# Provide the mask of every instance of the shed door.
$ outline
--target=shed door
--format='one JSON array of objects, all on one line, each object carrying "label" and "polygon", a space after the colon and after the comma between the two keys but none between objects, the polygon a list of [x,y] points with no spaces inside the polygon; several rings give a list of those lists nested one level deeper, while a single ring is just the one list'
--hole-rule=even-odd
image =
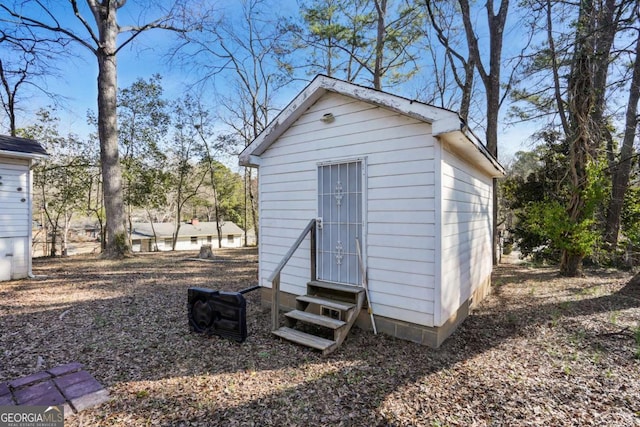
[{"label": "shed door", "polygon": [[363,227],[363,209],[362,205],[363,195],[363,170],[362,161],[354,161],[345,163],[320,165],[318,169],[318,215],[322,223],[318,225],[317,252],[317,276],[319,280],[356,285],[361,285],[361,276],[356,249],[356,238],[362,243]]}]

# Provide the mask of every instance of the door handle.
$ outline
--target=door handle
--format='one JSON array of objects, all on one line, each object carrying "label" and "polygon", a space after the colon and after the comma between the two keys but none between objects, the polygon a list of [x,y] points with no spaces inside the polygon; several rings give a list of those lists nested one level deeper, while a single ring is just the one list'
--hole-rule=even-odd
[{"label": "door handle", "polygon": [[323,221],[322,217],[317,217],[316,220],[317,227],[321,230],[323,227]]}]

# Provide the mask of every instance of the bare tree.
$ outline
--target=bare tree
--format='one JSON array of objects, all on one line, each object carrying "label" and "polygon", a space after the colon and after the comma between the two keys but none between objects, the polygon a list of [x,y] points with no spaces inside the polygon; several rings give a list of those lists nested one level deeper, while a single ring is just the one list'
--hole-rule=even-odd
[{"label": "bare tree", "polygon": [[36,91],[48,96],[54,104],[57,98],[46,88],[45,78],[56,74],[58,70],[53,65],[51,60],[56,56],[63,54],[67,42],[63,39],[56,39],[36,38],[31,33],[20,28],[6,26],[6,22],[0,19],[0,102],[9,122],[9,130],[11,135],[16,136],[17,124],[16,119],[20,101],[25,101]]},{"label": "bare tree", "polygon": [[[204,24],[201,32],[185,34],[185,39],[193,49],[182,58],[190,64],[205,71],[202,83],[216,86],[217,79],[221,80],[225,90],[217,94],[217,100],[223,108],[221,119],[228,126],[235,137],[222,138],[229,142],[240,141],[242,147],[230,146],[224,148],[232,153],[252,142],[267,125],[276,109],[273,98],[277,90],[291,81],[290,69],[283,59],[289,50],[286,40],[287,34],[277,26],[276,15],[268,11],[267,6],[262,0],[243,0],[240,16],[230,15]],[[258,239],[258,218],[257,195],[250,184],[253,180],[251,168],[245,168],[245,178],[251,216],[255,234]]]},{"label": "bare tree", "polygon": [[[605,233],[605,240],[612,245],[617,245],[620,227],[622,210],[625,196],[629,183],[634,147],[634,142],[636,138],[639,119],[638,112],[638,105],[640,97],[640,26],[636,30],[635,59],[632,63],[632,71],[625,117],[625,126],[623,140],[618,161],[614,163],[612,170],[612,192],[607,217]],[[636,22],[640,22],[640,9],[636,1],[635,14]]]},{"label": "bare tree", "polygon": [[90,171],[91,165],[83,149],[84,144],[74,135],[61,136],[58,131],[58,125],[59,119],[47,110],[40,110],[37,114],[39,119],[37,123],[19,130],[23,135],[42,142],[50,157],[34,166],[34,187],[41,203],[41,208],[46,220],[44,227],[50,231],[51,237],[51,256],[56,256],[57,252],[58,237],[62,238],[60,244],[62,255],[67,255],[67,241],[72,217],[75,213],[84,211],[84,204],[87,196],[86,189],[91,178]]},{"label": "bare tree", "polygon": [[[426,4],[430,25],[436,33],[437,40],[444,48],[444,59],[450,70],[456,84],[461,93],[458,111],[462,119],[467,122],[469,118],[474,83],[475,69],[474,57],[469,49],[464,49],[459,43],[458,36],[453,17],[458,15],[458,10],[452,7],[452,2],[435,2],[427,0]],[[434,83],[443,93],[447,90],[444,81],[448,73],[437,74],[438,70],[435,70]],[[427,48],[434,57],[437,50],[428,45]],[[466,57],[462,52],[467,51]]]},{"label": "bare tree", "polygon": [[[452,43],[449,36],[438,22],[439,12],[444,7],[431,0],[426,0],[427,11],[432,25],[436,31],[438,39],[445,49],[457,83],[462,91],[461,116],[466,120],[469,112],[475,71],[477,72],[484,87],[485,107],[484,111],[485,139],[486,147],[491,154],[498,158],[498,131],[500,110],[511,88],[514,76],[520,64],[516,63],[506,81],[502,79],[504,34],[509,10],[509,0],[501,0],[497,11],[493,0],[488,0],[482,8],[486,14],[486,28],[489,38],[489,45],[487,49],[482,50],[479,43],[478,28],[472,20],[471,3],[467,0],[457,0],[465,36],[466,44],[457,48]],[[498,221],[498,194],[497,182],[494,178],[493,187],[493,262],[497,264],[497,257],[498,235],[497,231]],[[463,72],[456,71],[456,67],[460,67]]]},{"label": "bare tree", "polygon": [[[183,31],[174,24],[182,6],[181,2],[175,2],[170,10],[164,10],[154,2],[154,9],[158,10],[160,17],[147,23],[123,26],[118,23],[118,11],[125,6],[127,0],[85,0],[93,19],[93,24],[85,17],[77,0],[69,0],[66,11],[79,22],[81,30],[62,25],[63,17],[57,15],[63,8],[59,6],[55,9],[47,1],[27,2],[17,2],[11,7],[3,3],[0,7],[11,18],[14,25],[36,32],[48,32],[56,34],[66,40],[72,41],[87,49],[96,58],[98,66],[98,132],[100,143],[100,156],[104,190],[104,198],[107,223],[107,243],[104,255],[108,257],[119,257],[130,251],[126,236],[122,187],[122,175],[119,160],[117,118],[116,110],[117,102],[117,56],[120,51],[147,30],[158,28]],[[117,38],[121,35],[125,35],[124,40],[119,43]]]}]

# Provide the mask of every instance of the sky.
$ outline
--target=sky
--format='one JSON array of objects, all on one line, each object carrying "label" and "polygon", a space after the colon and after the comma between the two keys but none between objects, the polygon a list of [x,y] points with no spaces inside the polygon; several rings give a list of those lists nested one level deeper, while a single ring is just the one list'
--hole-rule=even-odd
[{"label": "sky", "polygon": [[[97,59],[85,48],[76,45],[70,46],[71,54],[60,67],[62,73],[47,80],[47,86],[49,91],[59,94],[64,109],[58,113],[61,118],[60,129],[63,134],[73,133],[86,138],[92,130],[86,119],[88,111],[97,111]],[[158,72],[161,76],[165,96],[169,99],[177,99],[186,89],[186,84],[192,82],[195,77],[186,70],[168,60],[166,53],[173,40],[169,31],[153,30],[142,35],[118,54],[118,84],[121,89],[127,87],[140,78],[147,79]],[[534,124],[510,126],[503,123],[499,137],[499,159],[504,165],[519,150],[528,150],[532,147],[528,137],[535,131]],[[119,22],[122,26],[140,19],[149,20],[154,17],[148,10],[139,8],[140,3],[130,2],[119,12]],[[26,126],[34,121],[33,113],[38,109],[51,104],[51,100],[42,95],[29,99],[28,106],[23,105],[24,113],[18,120],[18,126]],[[55,0],[54,5],[54,12],[62,25],[78,30],[78,22],[70,11],[67,3]],[[304,85],[304,81],[299,83],[277,95],[276,102],[280,107],[284,107]],[[279,14],[297,15],[297,5],[295,0],[285,0],[280,3]],[[483,135],[482,129],[475,129],[476,135]],[[92,18],[85,9],[87,19]]]}]

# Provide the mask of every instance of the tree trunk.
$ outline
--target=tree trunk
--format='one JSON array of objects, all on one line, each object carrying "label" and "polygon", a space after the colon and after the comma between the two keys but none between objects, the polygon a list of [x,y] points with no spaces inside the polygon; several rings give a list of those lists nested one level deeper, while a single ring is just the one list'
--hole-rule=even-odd
[{"label": "tree trunk", "polygon": [[626,113],[625,128],[623,143],[620,154],[620,158],[612,173],[612,194],[607,216],[605,235],[605,241],[613,246],[617,245],[624,199],[625,194],[629,184],[629,180],[632,163],[633,148],[638,121],[638,106],[640,95],[640,32],[636,44],[636,54],[630,88]]},{"label": "tree trunk", "polygon": [[[487,149],[497,160],[498,156],[498,115],[500,103],[500,98],[499,79],[497,79],[495,89],[491,90],[487,89],[487,114],[486,145]],[[495,177],[492,181],[492,258],[493,266],[498,264],[499,243],[498,226],[498,182]]]},{"label": "tree trunk", "polygon": [[15,91],[17,90],[17,86],[12,90],[6,77],[6,73],[4,69],[2,60],[0,60],[0,80],[4,89],[6,98],[6,102],[5,111],[9,119],[9,125],[10,135],[15,137],[17,128],[16,127],[15,100]]},{"label": "tree trunk", "polygon": [[563,252],[561,260],[560,271],[560,275],[567,277],[579,277],[583,276],[582,269],[583,256],[576,254],[571,254],[567,252]]},{"label": "tree trunk", "polygon": [[178,214],[178,219],[176,225],[175,231],[173,235],[172,247],[171,250],[174,251],[176,250],[177,240],[178,240],[179,232],[181,225],[181,223],[179,219],[179,215]]},{"label": "tree trunk", "polygon": [[[483,63],[478,44],[478,39],[474,31],[471,16],[469,0],[458,0],[461,9],[470,58],[477,68],[485,89],[487,115],[486,136],[486,148],[497,160],[498,156],[497,136],[499,113],[502,98],[501,81],[500,73],[504,31],[509,7],[509,0],[501,0],[497,14],[494,10],[493,0],[488,0],[485,6],[487,13],[490,43],[489,54],[489,65],[488,72]],[[493,265],[498,263],[498,246],[499,242],[497,230],[498,207],[497,186],[497,180],[493,179],[493,188],[492,249]]]},{"label": "tree trunk", "polygon": [[106,247],[104,256],[108,258],[119,258],[129,253],[130,249],[127,243],[123,205],[122,176],[119,160],[118,147],[117,118],[117,75],[116,44],[118,32],[115,8],[106,8],[99,12],[102,19],[98,24],[100,28],[100,36],[101,46],[97,51],[99,71],[98,78],[98,129],[101,149],[100,154],[103,182],[105,211],[107,220]]},{"label": "tree trunk", "polygon": [[71,227],[71,220],[73,213],[66,212],[63,214],[65,221],[63,231],[61,247],[61,256],[68,256],[68,237]]},{"label": "tree trunk", "polygon": [[51,231],[51,237],[50,256],[54,258],[57,254],[57,241],[58,227],[52,224]]},{"label": "tree trunk", "polygon": [[[149,209],[146,209],[152,231],[153,236],[152,240],[153,244],[153,246],[149,248],[149,251],[153,252],[157,252],[158,251],[157,238],[157,233],[155,229],[154,223],[154,219]],[[141,250],[142,252],[142,248],[141,246]]]},{"label": "tree trunk", "polygon": [[[593,123],[590,116],[594,109],[595,95],[593,91],[593,69],[591,60],[594,52],[594,9],[593,0],[584,0],[581,4],[581,8],[578,23],[578,31],[576,35],[575,50],[571,71],[568,82],[568,102],[570,117],[570,133],[567,137],[569,141],[569,165],[572,188],[570,198],[566,208],[570,221],[574,224],[580,224],[592,214],[586,211],[585,203],[586,191],[590,184],[587,167],[595,145],[594,138],[599,136],[597,129],[598,124]],[[584,255],[571,248],[562,248],[560,270],[564,276],[579,276],[581,272],[581,266]],[[576,237],[570,233],[581,233],[577,231],[568,231],[567,241],[571,242]]]},{"label": "tree trunk", "polygon": [[385,24],[387,9],[387,0],[375,0],[375,4],[377,12],[377,30],[375,50],[375,58],[373,78],[373,85],[376,90],[382,90],[381,79],[383,72],[382,68],[384,51],[385,37]]},{"label": "tree trunk", "polygon": [[222,227],[220,213],[218,194],[217,190],[217,186],[215,182],[215,174],[214,165],[210,157],[209,160],[210,177],[214,199],[214,212],[216,225],[216,229],[218,236],[218,248],[222,248]]},{"label": "tree trunk", "polygon": [[595,28],[594,53],[592,60],[593,66],[593,79],[594,107],[591,117],[595,125],[598,132],[596,136],[599,145],[607,140],[607,154],[609,158],[610,167],[615,156],[613,146],[613,138],[605,123],[606,98],[607,86],[607,79],[609,75],[610,54],[618,25],[618,19],[616,13],[616,3],[620,0],[606,0],[600,4],[600,8],[595,13],[596,24]]}]

